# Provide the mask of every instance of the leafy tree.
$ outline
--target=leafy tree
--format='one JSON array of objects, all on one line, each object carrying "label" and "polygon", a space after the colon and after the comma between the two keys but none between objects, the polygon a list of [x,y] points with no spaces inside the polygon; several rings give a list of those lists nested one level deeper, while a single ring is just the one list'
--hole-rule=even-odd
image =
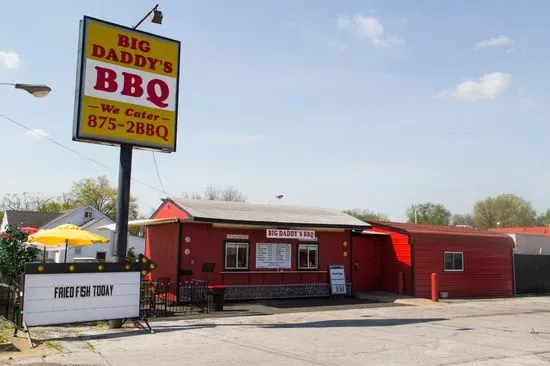
[{"label": "leafy tree", "polygon": [[540,215],[536,218],[536,225],[539,226],[550,226],[550,209],[544,213]]},{"label": "leafy tree", "polygon": [[532,226],[536,224],[536,212],[532,207],[531,203],[523,198],[513,194],[502,194],[495,197],[490,197],[484,200],[478,201],[474,206],[474,219],[477,227],[485,229],[498,226],[503,227],[526,226]]},{"label": "leafy tree", "polygon": [[[112,186],[106,176],[100,176],[95,179],[87,178],[73,183],[72,189],[68,195],[67,200],[75,207],[89,205],[97,209],[112,219],[116,220],[117,193],[117,188]],[[137,198],[130,196],[129,219],[134,221],[138,216],[138,209]]]},{"label": "leafy tree", "polygon": [[451,222],[452,215],[450,211],[443,205],[430,202],[421,204],[413,205],[408,208],[406,212],[408,219],[408,223],[415,223],[415,209],[416,211],[417,224],[445,225],[449,225]]},{"label": "leafy tree", "polygon": [[55,199],[44,204],[42,208],[38,211],[45,212],[62,212],[74,208],[78,207],[78,205],[69,193],[64,193],[60,195]]},{"label": "leafy tree", "polygon": [[214,186],[208,186],[205,190],[203,195],[196,193],[190,194],[184,194],[184,197],[194,199],[212,200],[219,201],[247,202],[247,197],[236,188],[230,187],[224,189]]},{"label": "leafy tree", "polygon": [[390,221],[390,220],[389,216],[383,213],[379,212],[373,212],[369,210],[361,209],[350,209],[342,211],[347,214],[355,217],[363,221],[377,221],[386,222]]},{"label": "leafy tree", "polygon": [[471,227],[475,227],[475,223],[473,215],[469,214],[454,214],[452,217],[452,225],[456,226],[459,225],[463,225]]},{"label": "leafy tree", "polygon": [[135,252],[135,248],[134,247],[130,247],[127,252],[126,259],[127,262],[133,263],[137,262],[137,256]]},{"label": "leafy tree", "polygon": [[19,286],[20,281],[24,272],[24,265],[29,262],[36,261],[39,256],[39,249],[25,244],[28,236],[26,233],[12,227],[9,227],[4,233],[0,234],[0,281],[12,286]]}]

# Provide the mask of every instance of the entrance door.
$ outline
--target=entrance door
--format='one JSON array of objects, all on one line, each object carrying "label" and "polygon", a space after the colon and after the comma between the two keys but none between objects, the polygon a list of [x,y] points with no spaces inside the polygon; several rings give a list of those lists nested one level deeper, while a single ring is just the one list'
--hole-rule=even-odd
[{"label": "entrance door", "polygon": [[380,239],[376,236],[359,236],[353,237],[352,244],[352,266],[351,271],[353,272],[352,279],[352,292],[367,292],[379,290],[381,287],[380,282],[381,278],[380,271]]}]

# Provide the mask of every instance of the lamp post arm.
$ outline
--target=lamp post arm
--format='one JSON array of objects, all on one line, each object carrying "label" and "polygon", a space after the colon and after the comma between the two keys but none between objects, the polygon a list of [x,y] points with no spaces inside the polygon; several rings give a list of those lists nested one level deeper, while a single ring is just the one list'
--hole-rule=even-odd
[{"label": "lamp post arm", "polygon": [[158,9],[158,4],[157,4],[140,20],[133,28],[133,29],[137,29],[150,15],[153,12]]}]

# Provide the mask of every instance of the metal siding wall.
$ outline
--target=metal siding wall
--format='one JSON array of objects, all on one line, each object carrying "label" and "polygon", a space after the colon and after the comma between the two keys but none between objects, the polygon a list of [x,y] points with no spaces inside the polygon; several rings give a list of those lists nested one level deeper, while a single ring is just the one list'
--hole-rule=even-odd
[{"label": "metal siding wall", "polygon": [[550,255],[538,255],[516,254],[514,256],[516,283],[516,294],[541,293],[546,293],[550,292]]},{"label": "metal siding wall", "polygon": [[[432,272],[440,274],[440,292],[448,292],[449,297],[473,297],[496,296],[513,296],[513,279],[511,250],[512,238],[479,237],[464,235],[442,234],[413,234],[413,239],[416,258],[415,266],[416,276],[416,296],[426,298],[431,297],[431,283],[430,278]],[[444,272],[444,251],[455,251],[464,253],[464,272]]]},{"label": "metal siding wall", "polygon": [[399,288],[399,273],[402,272],[404,277],[403,280],[404,294],[412,295],[411,280],[411,249],[409,242],[408,235],[398,232],[393,231],[384,227],[378,227],[373,224],[373,231],[389,233],[391,238],[388,242],[388,245],[382,245],[381,256],[382,290],[388,292],[397,293]]}]

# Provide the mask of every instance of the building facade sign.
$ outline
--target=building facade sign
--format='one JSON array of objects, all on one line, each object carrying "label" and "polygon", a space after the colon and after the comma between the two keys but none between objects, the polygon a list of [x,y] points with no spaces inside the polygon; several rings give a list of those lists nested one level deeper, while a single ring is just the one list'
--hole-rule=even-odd
[{"label": "building facade sign", "polygon": [[316,236],[316,232],[312,230],[299,230],[277,229],[267,229],[266,234],[266,238],[290,239],[305,240],[317,240]]}]

